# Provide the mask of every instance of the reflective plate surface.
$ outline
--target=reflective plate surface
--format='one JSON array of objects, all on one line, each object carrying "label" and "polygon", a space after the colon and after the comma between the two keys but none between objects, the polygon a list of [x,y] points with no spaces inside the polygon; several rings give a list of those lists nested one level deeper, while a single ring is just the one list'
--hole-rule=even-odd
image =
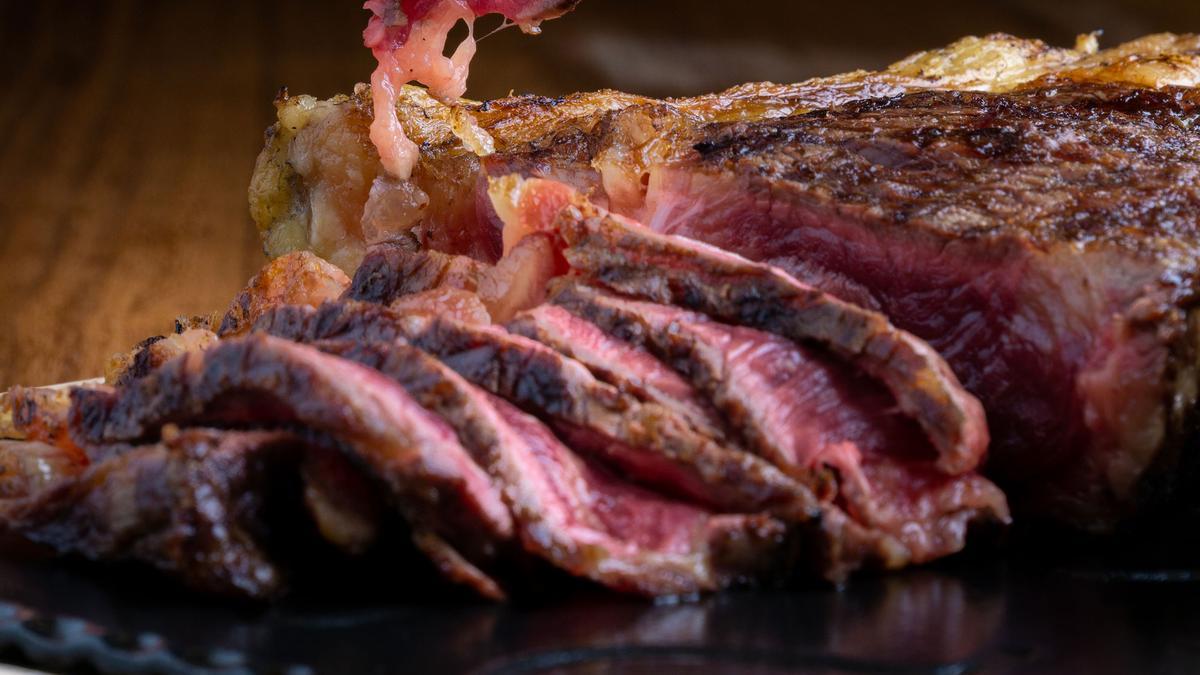
[{"label": "reflective plate surface", "polygon": [[0,562],[0,657],[31,667],[77,672],[280,673],[709,673],[1200,673],[1200,578],[1194,546],[1160,539],[1156,551],[1130,544],[1099,552],[1055,542],[1073,556],[1039,553],[1053,542],[1030,542],[899,574],[861,576],[842,589],[824,587],[737,591],[692,601],[657,605],[566,584],[531,601],[502,605],[484,604],[446,592],[417,570],[372,571],[361,584],[317,583],[325,592],[302,591],[276,606],[229,605],[180,591],[151,572],[129,567],[107,568],[12,550]]}]

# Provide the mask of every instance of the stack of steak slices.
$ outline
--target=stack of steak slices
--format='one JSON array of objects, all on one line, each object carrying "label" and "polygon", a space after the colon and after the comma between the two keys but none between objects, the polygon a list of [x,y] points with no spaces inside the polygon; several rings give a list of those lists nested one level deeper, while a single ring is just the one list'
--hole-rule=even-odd
[{"label": "stack of steak slices", "polygon": [[[353,281],[301,252],[278,258],[262,270],[219,322],[219,339],[179,341],[174,359],[129,358],[130,369],[111,375],[117,386],[77,389],[69,405],[34,407],[33,391],[18,426],[27,437],[0,452],[5,478],[0,513],[7,528],[40,543],[93,557],[143,559],[209,592],[267,597],[284,590],[288,559],[276,559],[279,513],[300,514],[324,545],[359,556],[378,547],[391,517],[403,520],[413,543],[445,577],[494,599],[528,580],[530,559],[622,591],[654,596],[712,591],[733,584],[820,576],[836,580],[861,567],[891,568],[931,560],[962,549],[970,523],[1008,521],[1003,493],[976,472],[988,446],[983,411],[929,346],[890,325],[881,315],[834,299],[770,268],[683,239],[663,237],[592,205],[564,184],[513,178],[494,184],[494,199],[510,224],[511,251],[495,266],[393,244],[373,248]],[[51,481],[30,462],[34,454],[58,472]]]}]

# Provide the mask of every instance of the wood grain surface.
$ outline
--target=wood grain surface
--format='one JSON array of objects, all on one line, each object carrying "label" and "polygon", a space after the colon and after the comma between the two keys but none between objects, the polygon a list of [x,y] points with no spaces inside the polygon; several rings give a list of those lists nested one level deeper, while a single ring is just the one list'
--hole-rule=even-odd
[{"label": "wood grain surface", "polygon": [[[365,14],[356,0],[227,1],[201,0],[52,1],[0,0],[0,387],[74,380],[101,373],[107,356],[148,336],[168,331],[175,316],[221,309],[264,261],[246,208],[246,186],[263,130],[273,119],[272,99],[280,86],[325,97],[346,90],[369,75],[372,60],[359,41]],[[548,26],[538,39],[505,30],[483,40],[469,95],[485,99],[515,90],[551,94],[607,86],[656,95],[699,93],[750,80],[787,81],[859,67],[878,67],[917,49],[938,46],[962,35],[1004,31],[1069,45],[1075,33],[1104,27],[1106,44],[1157,30],[1200,31],[1200,3],[1193,0],[1098,0],[1078,3],[1029,0],[819,3],[751,0],[736,3],[675,0],[585,0],[578,12]]]}]

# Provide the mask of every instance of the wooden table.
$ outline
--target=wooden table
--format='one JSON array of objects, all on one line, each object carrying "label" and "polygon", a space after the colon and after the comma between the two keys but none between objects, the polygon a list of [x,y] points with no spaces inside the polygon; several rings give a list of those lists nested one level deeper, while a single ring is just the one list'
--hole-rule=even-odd
[{"label": "wooden table", "polygon": [[[174,316],[221,309],[264,260],[246,210],[246,187],[263,129],[274,119],[270,102],[279,86],[327,97],[367,78],[372,63],[359,38],[365,15],[356,0],[272,1],[0,1],[0,387],[72,380],[99,374],[108,355],[170,328]],[[578,12],[552,25],[536,40],[507,30],[483,40],[470,94],[478,98],[503,95],[511,89],[549,94],[607,86],[660,95],[703,92],[754,79],[792,80],[859,67],[879,67],[915,49],[938,46],[964,34],[1006,31],[1069,45],[1074,34],[1103,26],[1106,44],[1156,30],[1200,31],[1200,4],[1192,0],[1106,0],[1072,4],[1017,0],[969,4],[955,1],[810,3],[789,1],[586,0]]]}]

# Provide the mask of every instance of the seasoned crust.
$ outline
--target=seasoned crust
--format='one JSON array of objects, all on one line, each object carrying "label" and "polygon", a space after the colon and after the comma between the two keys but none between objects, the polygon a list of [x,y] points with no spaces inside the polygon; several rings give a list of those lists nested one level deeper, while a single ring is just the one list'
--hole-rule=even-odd
[{"label": "seasoned crust", "polygon": [[[1147,36],[1106,50],[1098,50],[1095,35],[1080,36],[1074,48],[1065,49],[1003,34],[964,38],[944,48],[917,53],[880,71],[858,71],[791,84],[747,83],[716,94],[662,101],[608,90],[553,98],[525,95],[478,103],[442,104],[417,87],[405,87],[399,98],[399,115],[407,135],[422,147],[422,156],[412,181],[435,201],[451,185],[467,192],[443,199],[463,198],[473,189],[480,156],[550,148],[560,143],[588,145],[613,111],[640,111],[631,117],[656,137],[668,136],[671,128],[713,123],[776,119],[862,100],[930,90],[1004,93],[1046,77],[1083,84],[1122,84],[1138,88],[1191,87],[1200,82],[1200,36],[1165,34]],[[352,96],[340,96],[324,101],[282,92],[276,103],[279,122],[270,129],[249,189],[251,212],[270,257],[299,249],[309,249],[351,271],[362,255],[360,222],[370,183],[379,173],[378,157],[366,136],[371,117],[369,87],[359,85]],[[620,159],[642,168],[674,152],[670,143],[654,142]],[[583,166],[603,172],[603,158],[583,151]],[[315,134],[336,141],[326,144],[304,139]],[[320,170],[324,163],[341,171]]]}]

